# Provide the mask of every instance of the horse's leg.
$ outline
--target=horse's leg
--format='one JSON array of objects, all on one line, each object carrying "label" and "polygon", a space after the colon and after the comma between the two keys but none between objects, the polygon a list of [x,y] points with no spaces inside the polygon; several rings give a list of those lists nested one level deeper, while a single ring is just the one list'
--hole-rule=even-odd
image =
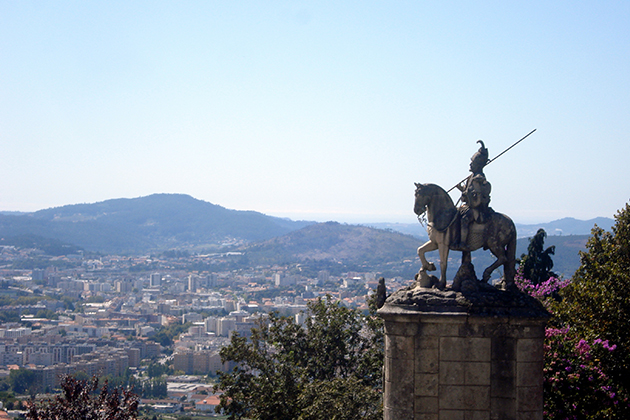
[{"label": "horse's leg", "polygon": [[497,259],[496,261],[484,270],[483,274],[482,281],[487,283],[488,282],[493,271],[500,266],[504,264],[507,260],[506,253],[505,249],[501,246],[494,244],[494,246],[490,246],[490,251]]},{"label": "horse's leg", "polygon": [[515,289],[514,279],[516,272],[516,267],[515,269],[516,261],[515,255],[516,253],[516,233],[509,240],[506,249],[506,260],[504,264],[504,278],[507,289]]},{"label": "horse's leg", "polygon": [[504,278],[506,286],[508,289],[516,287],[514,283],[514,279],[516,272],[515,266],[516,262],[514,260],[510,261],[507,257],[504,263]]},{"label": "horse's leg", "polygon": [[443,290],[446,286],[446,275],[448,259],[449,251],[449,246],[445,243],[441,243],[439,246],[440,263],[441,273],[439,284],[438,287]]},{"label": "horse's leg", "polygon": [[430,240],[418,248],[417,252],[422,264],[422,269],[429,271],[434,271],[437,269],[433,263],[429,263],[425,257],[425,253],[438,249],[438,244]]}]

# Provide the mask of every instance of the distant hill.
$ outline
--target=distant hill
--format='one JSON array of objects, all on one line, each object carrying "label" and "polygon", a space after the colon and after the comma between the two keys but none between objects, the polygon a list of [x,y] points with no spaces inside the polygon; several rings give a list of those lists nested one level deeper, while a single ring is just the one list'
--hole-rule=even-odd
[{"label": "distant hill", "polygon": [[592,228],[596,225],[609,232],[614,224],[614,219],[601,217],[584,221],[568,217],[547,223],[531,224],[516,224],[518,235],[520,237],[530,237],[534,236],[539,228],[543,228],[547,232],[548,236],[567,235],[590,235]]},{"label": "distant hill", "polygon": [[[337,271],[360,270],[365,267],[370,271],[379,271],[388,276],[401,276],[411,279],[420,267],[420,262],[416,253],[417,248],[425,240],[388,229],[384,230],[365,226],[340,224],[335,222],[328,222],[308,226],[302,229],[263,242],[250,244],[239,249],[243,254],[242,264],[253,266],[292,263],[301,263],[308,267]],[[579,251],[584,251],[589,235],[570,235],[568,236],[549,236],[545,242],[545,247],[556,245],[553,271],[565,277],[571,277],[580,264]],[[485,268],[492,264],[494,257],[489,251],[478,250],[473,253],[473,262],[479,278]],[[448,279],[454,277],[461,260],[461,252],[451,251],[449,256]],[[529,238],[522,238],[517,241],[517,258],[528,251]],[[426,254],[427,258],[439,267],[439,255],[437,251]],[[495,271],[493,278],[499,278],[502,274],[502,269]]]},{"label": "distant hill", "polygon": [[379,229],[394,231],[409,235],[411,235],[424,240],[428,239],[426,228],[418,222],[416,223],[366,223],[365,226],[367,226]]},{"label": "distant hill", "polygon": [[392,271],[409,274],[409,270],[417,270],[416,263],[417,258],[416,250],[419,245],[418,239],[410,235],[363,226],[341,224],[336,222],[329,222],[312,225],[276,238],[241,248],[250,264],[280,264],[288,262],[304,263],[323,268],[336,266],[356,270],[363,268],[372,271]]},{"label": "distant hill", "polygon": [[[564,235],[590,235],[591,231],[595,224],[609,232],[614,223],[614,219],[601,217],[584,221],[569,217],[545,223],[533,224],[522,224],[516,223],[518,238],[533,237],[539,228],[543,228],[549,236]],[[368,223],[367,226],[383,229],[389,229],[421,238],[427,238],[426,229],[419,223]]]},{"label": "distant hill", "polygon": [[[545,247],[556,245],[556,252],[553,257],[554,265],[553,271],[567,278],[571,277],[580,264],[579,251],[585,251],[585,245],[591,233],[592,228],[596,225],[609,232],[614,224],[614,219],[601,217],[585,221],[572,218],[565,218],[546,223],[536,224],[516,224],[519,238],[517,244],[517,258],[526,253],[530,238],[542,227],[549,234],[545,242]],[[418,238],[420,242],[427,240],[426,230],[418,223],[411,224],[395,223],[375,223],[368,225],[377,228],[384,229],[412,235]],[[479,278],[484,268],[492,264],[494,258],[489,251],[480,250],[473,253],[474,264]],[[448,270],[448,277],[453,278],[459,265],[460,252],[451,252]],[[429,259],[439,265],[437,252],[426,254]],[[500,270],[496,270],[495,276],[500,275]]]},{"label": "distant hill", "polygon": [[42,250],[46,255],[55,256],[77,254],[83,251],[82,249],[74,245],[64,243],[56,239],[44,238],[39,236],[26,234],[16,236],[0,238],[0,246],[12,246],[21,249],[28,248]]},{"label": "distant hill", "polygon": [[[555,253],[552,257],[554,264],[552,271],[567,278],[571,277],[580,265],[579,251],[586,251],[585,244],[591,235],[570,235],[566,236],[548,236],[545,241],[544,247],[556,246]],[[483,269],[493,262],[494,258],[489,251],[477,251],[473,253],[473,261],[479,276]],[[520,238],[517,242],[517,250],[516,257],[519,258],[522,254],[526,254],[530,238]]]},{"label": "distant hill", "polygon": [[112,252],[137,252],[195,246],[215,246],[225,243],[239,243],[266,240],[306,226],[314,222],[299,222],[268,216],[258,212],[230,210],[183,194],[156,194],[148,196],[130,199],[114,199],[92,204],[77,204],[42,210],[32,213],[17,215],[0,214],[0,237],[10,237],[32,235],[59,240],[91,251]]},{"label": "distant hill", "polygon": [[[243,253],[238,266],[267,264],[300,263],[315,269],[381,271],[385,275],[402,275],[411,278],[420,266],[415,249],[426,240],[426,231],[420,224],[382,223],[358,225],[296,221],[268,216],[254,211],[240,211],[232,210],[182,194],[156,194],[132,199],[114,199],[92,204],[77,204],[42,210],[32,213],[0,212],[0,245],[38,248],[51,255],[75,253],[80,249],[108,253],[145,253],[170,249],[193,248],[220,248],[226,246],[240,249]],[[609,231],[614,222],[612,218],[599,218],[585,221],[566,218],[547,223],[527,225],[517,224],[519,235],[517,257],[526,252],[529,239],[540,228],[544,228],[548,234],[545,246],[556,245],[554,271],[569,278],[579,266],[579,250],[583,250],[592,228],[595,224]],[[473,254],[475,266],[479,272],[492,263],[493,256],[487,251],[478,251]],[[450,279],[459,265],[460,253],[451,251],[449,267]],[[436,252],[428,254],[429,259],[438,263],[438,256]]]}]

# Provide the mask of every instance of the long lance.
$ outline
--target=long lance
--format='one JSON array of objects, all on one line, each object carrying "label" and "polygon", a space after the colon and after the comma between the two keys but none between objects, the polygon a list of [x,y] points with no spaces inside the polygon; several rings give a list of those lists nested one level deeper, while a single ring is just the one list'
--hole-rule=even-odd
[{"label": "long lance", "polygon": [[[489,165],[491,163],[507,152],[525,139],[536,131],[536,129],[534,129],[526,135],[517,141],[509,147],[492,159],[487,162],[485,166]],[[449,193],[453,190],[459,185],[468,179],[468,176],[461,181],[457,184],[447,191],[447,193]]]}]

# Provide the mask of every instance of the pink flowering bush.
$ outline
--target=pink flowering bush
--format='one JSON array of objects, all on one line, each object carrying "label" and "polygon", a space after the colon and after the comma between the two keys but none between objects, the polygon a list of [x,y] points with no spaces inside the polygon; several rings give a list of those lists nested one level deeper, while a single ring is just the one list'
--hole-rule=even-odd
[{"label": "pink flowering bush", "polygon": [[628,406],[628,399],[620,394],[613,380],[606,373],[603,368],[605,362],[610,360],[611,353],[615,351],[617,345],[612,345],[606,340],[597,339],[591,342],[574,336],[569,326],[562,328],[547,328],[544,347],[545,351],[544,378],[544,413],[545,419],[556,420],[568,420],[621,418],[614,415],[622,405]]},{"label": "pink flowering bush", "polygon": [[521,270],[520,266],[515,277],[515,283],[520,290],[540,300],[548,310],[551,309],[551,304],[555,297],[556,299],[559,291],[570,284],[570,280],[561,279],[557,277],[550,277],[549,279],[538,284],[535,284],[531,281],[523,276],[522,268]]},{"label": "pink flowering bush", "polygon": [[[598,338],[591,341],[584,338],[567,324],[556,327],[549,326],[546,330],[544,348],[544,419],[552,420],[625,419],[630,412],[628,396],[617,385],[615,380],[606,372],[608,368],[615,365],[615,352],[617,345]],[[561,290],[569,285],[571,281],[553,277],[536,285],[524,277],[520,269],[515,278],[515,283],[520,290],[540,300],[548,310],[554,313],[554,306],[559,305]],[[551,323],[559,321],[556,317]]]}]

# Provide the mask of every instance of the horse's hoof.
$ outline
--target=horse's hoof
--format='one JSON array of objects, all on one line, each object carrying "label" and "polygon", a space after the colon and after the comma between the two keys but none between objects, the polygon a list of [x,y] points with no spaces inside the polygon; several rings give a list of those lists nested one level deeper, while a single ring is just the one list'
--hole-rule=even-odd
[{"label": "horse's hoof", "polygon": [[426,271],[436,271],[436,267],[434,263],[429,263],[426,268]]}]

